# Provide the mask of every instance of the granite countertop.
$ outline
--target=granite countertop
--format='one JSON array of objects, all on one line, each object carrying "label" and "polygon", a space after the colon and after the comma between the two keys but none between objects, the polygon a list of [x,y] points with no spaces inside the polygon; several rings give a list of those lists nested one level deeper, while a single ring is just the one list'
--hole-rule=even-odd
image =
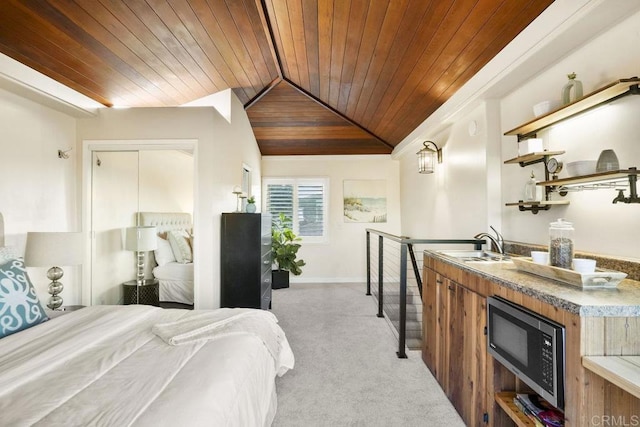
[{"label": "granite countertop", "polygon": [[498,262],[466,262],[444,255],[432,250],[424,250],[426,255],[434,258],[485,278],[504,286],[530,296],[557,307],[584,317],[640,317],[640,281],[625,279],[615,288],[604,288],[584,290],[580,288],[518,270],[513,263],[508,261]]}]

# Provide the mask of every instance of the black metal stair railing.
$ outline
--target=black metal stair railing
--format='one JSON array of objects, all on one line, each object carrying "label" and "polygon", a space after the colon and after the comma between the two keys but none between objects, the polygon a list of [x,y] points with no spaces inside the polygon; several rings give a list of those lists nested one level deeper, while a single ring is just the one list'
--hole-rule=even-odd
[{"label": "black metal stair railing", "polygon": [[[367,282],[366,295],[371,295],[372,281],[372,273],[377,272],[377,286],[378,310],[377,317],[385,318],[384,307],[384,284],[392,282],[399,284],[398,303],[398,346],[397,357],[402,358],[407,358],[406,352],[407,328],[407,287],[408,271],[412,272],[415,277],[420,297],[422,297],[422,283],[419,265],[415,255],[415,245],[425,245],[472,244],[476,250],[480,250],[485,241],[476,239],[413,239],[408,237],[398,236],[372,229],[366,229],[366,242]],[[372,252],[371,234],[378,236],[377,243],[377,251]],[[384,253],[393,245],[393,251]],[[390,243],[385,245],[385,239]]]}]

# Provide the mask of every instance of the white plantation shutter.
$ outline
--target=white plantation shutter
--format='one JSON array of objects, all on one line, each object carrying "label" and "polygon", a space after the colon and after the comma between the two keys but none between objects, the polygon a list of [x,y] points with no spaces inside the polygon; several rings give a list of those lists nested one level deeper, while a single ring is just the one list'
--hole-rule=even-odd
[{"label": "white plantation shutter", "polygon": [[299,234],[301,237],[308,236],[324,236],[324,186],[321,184],[306,184],[297,186],[298,194],[298,216]]},{"label": "white plantation shutter", "polygon": [[287,217],[292,218],[294,209],[294,184],[267,184],[266,211],[270,213],[276,218],[280,213],[284,213]]},{"label": "white plantation shutter", "polygon": [[282,213],[293,220],[292,227],[295,233],[306,242],[321,241],[326,240],[327,220],[327,196],[328,180],[321,178],[316,179],[304,178],[263,178],[263,191],[265,204],[264,211],[271,213],[275,217]]}]

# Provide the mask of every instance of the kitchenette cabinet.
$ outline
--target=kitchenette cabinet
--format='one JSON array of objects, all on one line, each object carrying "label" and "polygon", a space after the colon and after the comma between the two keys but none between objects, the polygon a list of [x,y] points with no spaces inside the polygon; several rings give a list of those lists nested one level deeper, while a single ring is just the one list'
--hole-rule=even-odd
[{"label": "kitchenette cabinet", "polygon": [[640,399],[594,372],[583,367],[582,356],[617,356],[640,355],[640,282],[625,280],[616,290],[591,290],[586,292],[543,278],[520,272],[510,263],[464,263],[431,251],[425,251],[423,274],[423,360],[467,425],[484,425],[499,426],[530,425],[513,410],[511,398],[515,392],[530,393],[530,388],[499,362],[487,353],[485,329],[486,323],[486,297],[492,295],[504,298],[565,326],[565,423],[566,427],[602,425],[609,419],[625,420],[631,426],[635,419],[640,424]]},{"label": "kitchenette cabinet", "polygon": [[486,304],[483,296],[438,273],[430,268],[424,267],[424,294],[423,323],[428,340],[423,340],[423,359],[467,425],[480,425],[487,414],[485,388],[486,341],[484,337],[484,326],[486,322]]}]

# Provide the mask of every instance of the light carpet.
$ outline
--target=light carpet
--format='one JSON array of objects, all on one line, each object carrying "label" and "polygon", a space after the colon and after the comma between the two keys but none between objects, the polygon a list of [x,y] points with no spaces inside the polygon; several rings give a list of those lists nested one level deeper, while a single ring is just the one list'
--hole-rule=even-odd
[{"label": "light carpet", "polygon": [[365,284],[293,284],[290,288],[273,290],[272,311],[277,317],[288,338],[296,358],[295,368],[276,380],[278,399],[278,408],[273,427],[302,426],[437,426],[458,427],[464,424],[423,362],[420,351],[408,351],[408,359],[398,359],[396,355],[398,344],[386,320],[376,316],[377,308],[374,298],[365,295]]}]

